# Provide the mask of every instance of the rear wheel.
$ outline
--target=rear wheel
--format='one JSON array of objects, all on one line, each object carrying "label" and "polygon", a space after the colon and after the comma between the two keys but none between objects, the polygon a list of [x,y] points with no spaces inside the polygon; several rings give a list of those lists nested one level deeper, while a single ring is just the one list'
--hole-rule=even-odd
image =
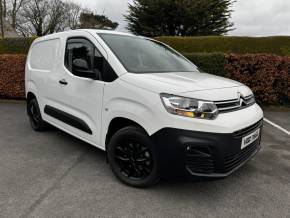
[{"label": "rear wheel", "polygon": [[154,151],[154,147],[148,135],[140,128],[134,126],[130,126],[122,129],[117,132],[112,138],[108,146],[108,158],[110,166],[114,174],[124,183],[131,186],[138,187],[146,187],[150,186],[154,184],[159,180],[159,176],[157,170],[157,163]]},{"label": "rear wheel", "polygon": [[27,114],[28,114],[31,126],[35,131],[39,131],[40,132],[46,130],[47,126],[47,124],[42,118],[39,107],[38,103],[36,99],[33,99],[29,101],[27,105]]}]

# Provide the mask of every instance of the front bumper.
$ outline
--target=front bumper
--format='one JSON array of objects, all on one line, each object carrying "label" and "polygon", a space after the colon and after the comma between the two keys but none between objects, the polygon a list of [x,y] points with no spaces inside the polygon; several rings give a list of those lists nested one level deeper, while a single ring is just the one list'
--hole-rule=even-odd
[{"label": "front bumper", "polygon": [[184,177],[182,176],[190,177],[194,176],[203,177],[226,177],[244,164],[254,156],[260,149],[261,136],[251,144],[242,150],[241,147],[242,138],[250,134],[259,128],[262,133],[263,120],[261,120],[248,127],[230,134],[224,133],[210,133],[193,131],[170,128],[166,128],[162,129],[151,136],[155,146],[158,164],[162,177],[169,178]]}]

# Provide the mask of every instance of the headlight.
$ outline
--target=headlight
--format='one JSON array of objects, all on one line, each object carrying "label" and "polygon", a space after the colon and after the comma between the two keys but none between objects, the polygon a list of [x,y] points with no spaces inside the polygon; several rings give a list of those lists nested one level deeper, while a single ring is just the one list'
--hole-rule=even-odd
[{"label": "headlight", "polygon": [[207,119],[215,119],[218,115],[218,111],[216,106],[213,102],[183,97],[171,95],[169,94],[160,94],[163,103],[167,111],[172,114],[188,117],[194,118]]}]

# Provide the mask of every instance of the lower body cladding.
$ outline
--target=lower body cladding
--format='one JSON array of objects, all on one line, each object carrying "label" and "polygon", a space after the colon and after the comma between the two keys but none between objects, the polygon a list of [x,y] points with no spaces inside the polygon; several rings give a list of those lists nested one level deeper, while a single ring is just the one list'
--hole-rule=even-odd
[{"label": "lower body cladding", "polygon": [[[233,133],[227,134],[213,133],[199,132],[170,128],[166,128],[162,129],[151,136],[155,146],[158,164],[161,176],[164,178],[181,178],[203,177],[214,178],[225,177],[229,175],[240,167],[253,157],[260,149],[263,120],[261,120],[248,127]],[[249,140],[255,136],[253,140],[242,146],[242,141]]]}]

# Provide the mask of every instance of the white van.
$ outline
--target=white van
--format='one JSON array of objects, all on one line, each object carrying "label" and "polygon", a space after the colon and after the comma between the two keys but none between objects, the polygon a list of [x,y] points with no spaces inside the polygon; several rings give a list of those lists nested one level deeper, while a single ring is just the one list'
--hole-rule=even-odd
[{"label": "white van", "polygon": [[247,86],[231,80],[200,72],[198,68],[183,56],[163,43],[151,39],[118,32],[98,30],[77,30],[54,34],[36,39],[32,45],[27,58],[25,82],[27,101],[27,111],[33,130],[43,131],[48,123],[86,142],[106,151],[108,162],[114,174],[125,184],[137,187],[153,186],[160,178],[201,177],[226,177],[245,163],[257,153],[260,147],[263,112],[256,103],[253,93]]}]

